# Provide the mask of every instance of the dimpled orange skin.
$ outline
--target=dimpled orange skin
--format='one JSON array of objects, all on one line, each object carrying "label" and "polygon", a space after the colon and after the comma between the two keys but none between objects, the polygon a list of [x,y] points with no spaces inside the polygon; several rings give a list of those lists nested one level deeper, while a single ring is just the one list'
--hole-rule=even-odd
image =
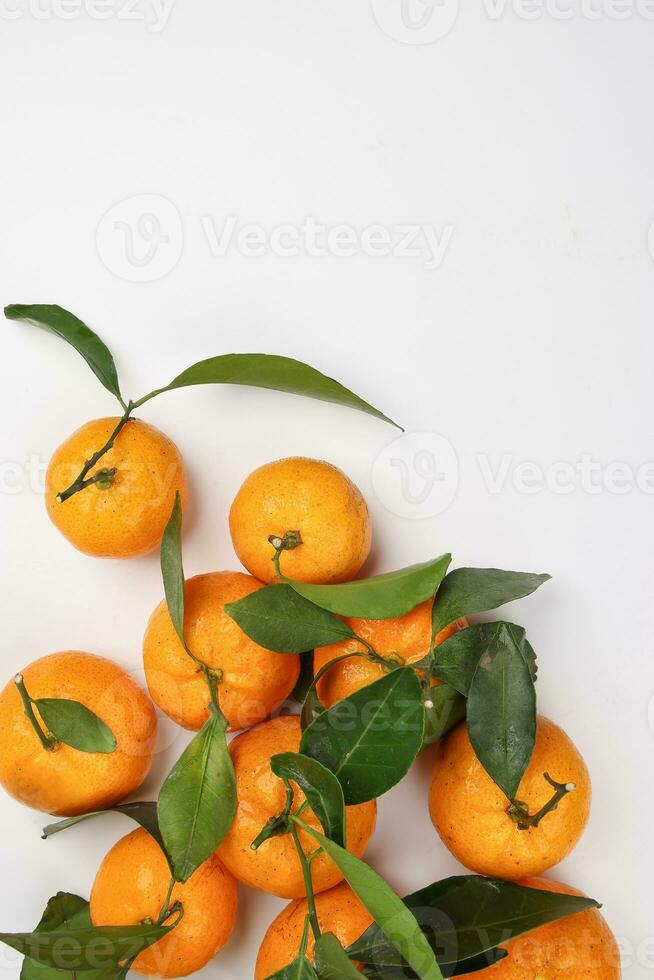
[{"label": "dimpled orange skin", "polygon": [[[284,783],[271,772],[270,757],[279,753],[299,751],[301,732],[299,718],[287,716],[274,719],[235,738],[230,746],[237,782],[237,815],[218,851],[221,860],[241,882],[253,888],[289,899],[305,897],[306,893],[300,864],[291,834],[273,838],[264,842],[256,852],[250,846],[269,819],[284,811],[286,799]],[[376,820],[376,801],[347,808],[347,847],[356,856],[361,857],[374,831]],[[312,862],[312,879],[315,893],[323,892],[341,882],[344,877],[324,852]],[[305,832],[299,831],[301,843],[306,855],[317,849],[316,841]],[[311,809],[306,809],[301,818],[306,824],[321,832],[321,826]],[[304,794],[295,786],[294,810],[305,801]]]},{"label": "dimpled orange skin", "polygon": [[109,727],[117,741],[116,751],[106,754],[83,752],[61,743],[54,751],[45,750],[27,717],[13,679],[0,695],[0,782],[11,795],[30,807],[60,816],[70,816],[111,807],[138,788],[149,771],[155,744],[157,722],[154,708],[144,691],[112,661],[86,653],[73,651],[52,654],[34,662],[22,672],[27,691],[32,698],[60,698],[78,701],[98,715]]},{"label": "dimpled orange skin", "polygon": [[[262,584],[250,576],[240,572],[214,572],[193,577],[185,582],[185,634],[188,646],[195,656],[211,667],[220,669],[224,675],[218,693],[220,705],[232,731],[248,727],[267,719],[291,693],[299,677],[300,661],[298,656],[274,653],[253,642],[224,611],[224,605],[242,598],[262,588]],[[208,718],[209,693],[205,678],[182,647],[169,615],[167,604],[163,600],[152,614],[145,633],[143,651],[146,678],[151,697],[167,715],[185,728],[198,731]]]},{"label": "dimpled orange skin", "polygon": [[[308,908],[307,899],[291,902],[274,920],[267,931],[258,954],[254,980],[264,980],[292,962],[299,952]],[[334,934],[345,949],[358,940],[372,923],[373,919],[347,884],[343,883],[316,897],[316,910],[321,932]],[[313,961],[314,937],[310,932],[307,948],[308,957]]]},{"label": "dimpled orange skin", "polygon": [[55,498],[76,480],[85,462],[106,443],[120,419],[116,417],[90,421],[74,432],[55,452],[47,468],[45,498],[49,516],[61,533],[79,550],[91,556],[127,559],[144,555],[157,548],[172,511],[177,490],[184,505],[187,497],[187,482],[180,453],[172,441],[156,428],[136,419],[130,420],[117,436],[114,445],[90,472],[89,477],[104,469],[116,468],[117,472],[110,487],[102,489],[96,484],[90,485],[61,503]]},{"label": "dimpled orange skin", "polygon": [[[384,620],[351,618],[344,620],[356,634],[364,639],[382,656],[395,655],[408,665],[425,657],[429,650],[432,629],[431,616],[433,600],[428,600],[403,616]],[[360,657],[356,657],[337,664],[322,677],[317,686],[319,696],[323,704],[328,707],[384,676],[384,668]],[[352,638],[314,651],[314,675],[334,659],[352,652],[365,653],[360,642]],[[459,619],[439,632],[435,639],[436,646],[469,624],[465,619]]]},{"label": "dimpled orange skin", "polygon": [[[140,974],[164,977],[182,977],[201,969],[225,946],[235,925],[238,911],[238,884],[214,854],[197,869],[186,883],[174,885],[170,905],[178,901],[183,904],[184,914],[179,923],[168,935],[139,954],[131,968]],[[109,852],[98,870],[90,897],[90,914],[94,926],[118,925],[122,926],[139,924],[146,918],[156,921],[164,905],[170,878],[170,872],[164,855],[156,841],[143,829],[139,829],[120,840]]]},{"label": "dimpled orange skin", "polygon": [[547,815],[537,828],[521,830],[507,813],[508,801],[482,767],[475,755],[463,722],[438,744],[429,797],[431,819],[445,844],[460,862],[476,873],[512,880],[538,876],[557,864],[571,852],[583,834],[589,818],[591,801],[591,783],[584,761],[573,743],[563,731],[546,718],[539,716],[536,743],[532,759],[515,797],[526,805],[531,815],[537,812],[552,798],[553,790],[543,777],[546,772],[558,783],[576,783],[576,789],[564,797],[555,811]]},{"label": "dimpled orange skin", "polygon": [[232,504],[229,521],[233,545],[240,560],[248,571],[263,582],[271,583],[277,579],[273,562],[274,550],[268,540],[270,535],[282,536],[286,531],[299,531],[303,540],[300,546],[283,554],[281,564],[283,573],[290,578],[307,583],[329,584],[349,581],[355,577],[368,557],[371,545],[371,521],[366,503],[357,487],[341,470],[326,462],[300,457],[294,457],[265,464],[249,475],[239,490]]},{"label": "dimpled orange skin", "polygon": [[[482,974],[490,980],[522,980],[536,978],[543,980],[617,980],[621,977],[620,954],[615,938],[599,911],[591,910],[550,923],[505,944],[509,957],[486,969]],[[531,879],[519,882],[524,886],[552,892],[581,896],[582,892],[554,880]]]}]

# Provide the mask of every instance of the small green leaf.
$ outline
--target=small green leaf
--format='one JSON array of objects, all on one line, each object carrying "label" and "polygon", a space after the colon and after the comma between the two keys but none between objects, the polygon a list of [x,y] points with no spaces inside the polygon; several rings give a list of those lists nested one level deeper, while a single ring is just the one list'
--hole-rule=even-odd
[{"label": "small green leaf", "polygon": [[513,800],[532,756],[535,744],[537,719],[535,686],[530,668],[511,629],[510,624],[500,624],[496,641],[480,659],[469,689],[467,705],[467,721],[469,737],[477,757],[487,772],[509,799]]},{"label": "small green leaf", "polygon": [[[421,980],[444,980],[433,952],[416,919],[405,903],[395,894],[387,883],[368,865],[321,834],[300,821],[296,821],[325,851],[342,873],[352,889],[389,940]],[[349,951],[353,959],[360,959]]]},{"label": "small green leaf", "polygon": [[498,643],[509,643],[521,655],[528,667],[533,680],[537,680],[536,655],[527,639],[525,630],[521,627],[504,621],[479,624],[460,631],[449,638],[437,648],[430,662],[432,675],[449,684],[467,698],[471,683],[480,661],[487,654],[491,656]]},{"label": "small green leaf", "polygon": [[213,710],[211,716],[200,731],[189,744],[163,784],[158,801],[158,820],[166,851],[170,856],[176,880],[184,883],[201,864],[213,854],[229,830],[236,813],[236,783],[233,765],[225,736],[226,721]]},{"label": "small green leaf", "polygon": [[269,976],[266,980],[318,980],[317,974],[309,961],[304,954],[300,954],[291,964]]},{"label": "small green leaf", "polygon": [[182,507],[179,492],[177,492],[171,516],[163,534],[160,549],[160,560],[165,596],[169,612],[173,625],[182,644],[186,647],[184,631],[185,586],[183,569],[181,537],[182,529]]},{"label": "small green leaf", "polygon": [[336,775],[343,788],[346,805],[359,804],[381,796],[404,777],[421,749],[425,722],[419,681],[411,668],[399,668],[335,704],[312,722],[303,734],[300,751],[318,761]]},{"label": "small green leaf", "polygon": [[[597,903],[590,899],[530,888],[506,881],[470,875],[452,877],[433,884],[405,898],[405,905],[415,912],[423,931],[437,954],[440,964],[450,974],[453,966],[466,965],[466,970],[461,969],[456,972],[471,972],[470,965],[499,945],[558,919],[599,907]],[[346,951],[352,959],[370,965],[377,971],[396,970],[402,966],[396,951],[377,925],[373,925]],[[475,968],[489,965],[488,960]]]},{"label": "small green leaf", "polygon": [[296,654],[338,642],[354,635],[351,629],[342,619],[302,597],[289,584],[275,584],[254,592],[235,602],[225,605],[225,611],[249,637],[261,646],[278,653]]},{"label": "small green leaf", "polygon": [[[92,927],[88,902],[80,897],[72,894],[60,892],[49,900],[40,922],[37,927],[37,931],[49,931]],[[58,970],[25,956],[21,969],[20,980],[76,980],[74,971],[68,970]],[[113,970],[105,971],[101,970],[85,971],[85,980],[104,980],[108,973],[116,978],[119,967],[114,966]]]},{"label": "small green leaf", "polygon": [[464,697],[447,684],[442,684],[429,688],[425,701],[425,730],[423,745],[430,745],[442,738],[464,718],[466,713],[466,702]]},{"label": "small green leaf", "polygon": [[321,824],[326,835],[340,845],[345,847],[345,806],[342,788],[336,776],[316,760],[297,753],[282,753],[272,757],[271,766],[273,773],[286,782],[295,782],[304,793],[311,807]]},{"label": "small green leaf", "polygon": [[132,819],[150,834],[154,838],[165,853],[165,848],[159,828],[157,817],[157,804],[153,802],[135,802],[133,803],[121,804],[106,810],[87,813],[63,819],[43,828],[43,839],[49,838],[69,828],[87,820],[112,812],[122,814]]},{"label": "small green leaf", "polygon": [[435,634],[461,617],[495,609],[507,603],[530,595],[552,577],[547,574],[525,573],[495,569],[461,568],[452,571],[446,576],[439,589],[433,612],[433,629]]},{"label": "small green leaf", "polygon": [[324,933],[316,942],[314,952],[314,964],[319,980],[361,980],[361,974],[351,961],[335,935],[331,933]]},{"label": "small green leaf", "polygon": [[43,721],[50,733],[58,740],[82,752],[108,754],[113,753],[117,747],[116,739],[107,725],[92,711],[79,702],[73,700],[44,698],[34,699],[32,703],[36,706]]},{"label": "small green leaf", "polygon": [[340,384],[303,362],[283,356],[253,353],[249,354],[230,354],[211,357],[193,365],[181,373],[168,385],[145,397],[151,397],[167,391],[189,386],[208,384],[233,384],[257,387],[291,393],[341,405],[364,412],[399,428],[399,426],[380,411]]},{"label": "small green leaf", "polygon": [[122,401],[117,372],[112,354],[100,338],[87,326],[70,312],[56,305],[32,305],[15,304],[5,307],[5,316],[11,320],[20,320],[45,329],[66,341],[78,351],[105,388]]},{"label": "small green leaf", "polygon": [[316,605],[335,613],[349,617],[383,619],[402,616],[423,602],[433,597],[444,577],[451,560],[451,555],[444,555],[434,560],[380,575],[372,578],[334,585],[315,585],[298,582],[288,579],[284,579],[297,593]]}]

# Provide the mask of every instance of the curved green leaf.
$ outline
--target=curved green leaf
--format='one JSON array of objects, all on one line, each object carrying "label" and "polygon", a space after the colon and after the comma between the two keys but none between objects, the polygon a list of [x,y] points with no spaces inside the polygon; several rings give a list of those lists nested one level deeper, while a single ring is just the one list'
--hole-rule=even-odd
[{"label": "curved green leaf", "polygon": [[289,584],[274,584],[250,594],[237,601],[225,605],[225,611],[249,637],[261,646],[278,653],[287,654],[296,654],[341,641],[354,635],[351,629],[342,619],[302,597]]},{"label": "curved green leaf", "polygon": [[236,813],[236,783],[234,770],[225,735],[226,723],[223,717],[214,712],[200,731],[189,744],[161,787],[157,808],[158,820],[166,851],[170,856],[176,880],[184,883],[201,864],[213,854],[229,830]]},{"label": "curved green leaf", "polygon": [[66,341],[77,350],[106,389],[116,396],[122,402],[117,372],[112,354],[100,338],[87,326],[73,314],[59,306],[38,304],[31,305],[13,304],[4,308],[5,315],[8,319],[24,321],[45,329]]},{"label": "curved green leaf", "polygon": [[58,740],[82,752],[91,753],[109,754],[114,752],[117,745],[116,740],[110,729],[95,713],[79,702],[73,700],[44,698],[42,699],[33,699],[32,703],[36,706],[43,721],[50,733]]},{"label": "curved green leaf", "polygon": [[[433,952],[412,912],[375,871],[362,861],[301,821],[296,819],[296,823],[320,845],[342,873],[348,883],[390,942],[422,980],[444,980]],[[358,956],[351,957],[358,960]]]},{"label": "curved green leaf", "polygon": [[351,961],[335,935],[331,933],[323,933],[315,943],[314,954],[314,964],[319,980],[361,980],[361,974]]},{"label": "curved green leaf", "polygon": [[447,684],[443,684],[429,688],[425,701],[425,730],[423,745],[431,745],[443,737],[461,721],[466,716],[466,702],[463,696]]},{"label": "curved green leaf", "polygon": [[501,623],[498,628],[496,639],[480,659],[470,685],[467,703],[467,723],[470,740],[476,755],[486,771],[509,799],[513,800],[533,754],[536,737],[537,716],[535,687],[530,667],[509,624]]},{"label": "curved green leaf", "polygon": [[526,632],[521,626],[501,621],[476,625],[458,632],[444,642],[435,650],[430,662],[432,675],[445,682],[467,697],[475,673],[481,659],[487,655],[492,657],[497,645],[508,643],[524,659],[535,682],[537,674],[536,655],[526,637]]},{"label": "curved green leaf", "polygon": [[257,387],[300,395],[352,408],[373,416],[396,427],[401,428],[388,417],[335,380],[326,376],[306,363],[283,356],[258,353],[216,355],[196,363],[177,376],[170,384],[149,394],[146,399],[171,390],[189,386],[209,384],[232,384]]},{"label": "curved green leaf", "polygon": [[165,848],[159,828],[157,817],[157,804],[153,802],[135,802],[115,806],[106,810],[91,812],[63,819],[43,828],[43,839],[47,839],[69,828],[87,820],[112,812],[122,814],[132,819],[150,834],[154,838],[165,853]]},{"label": "curved green leaf", "polygon": [[173,625],[182,644],[186,647],[184,631],[185,589],[181,537],[182,531],[182,508],[180,495],[177,491],[172,512],[163,534],[160,547],[160,560],[165,596],[169,612]]},{"label": "curved green leaf", "polygon": [[342,788],[335,775],[316,760],[297,753],[282,753],[272,757],[271,766],[273,773],[286,782],[293,781],[302,789],[311,807],[321,824],[326,835],[340,845],[345,847],[345,806]]},{"label": "curved green leaf", "polygon": [[433,560],[370,578],[336,585],[316,585],[298,582],[285,578],[286,582],[300,595],[316,605],[343,616],[376,619],[383,619],[402,616],[419,604],[433,597],[443,580],[452,557],[448,554]]},{"label": "curved green leaf", "polygon": [[[559,919],[598,907],[598,903],[590,899],[529,888],[515,883],[472,875],[452,877],[433,884],[410,895],[404,900],[407,907],[413,911],[437,956],[441,965],[450,973],[453,966],[465,964],[469,972],[469,964],[498,946],[525,933]],[[373,924],[347,951],[352,959],[371,965],[375,970],[397,969],[401,964],[396,951],[378,926]]]},{"label": "curved green leaf", "polygon": [[[88,901],[76,895],[61,892],[50,899],[37,927],[37,931],[52,931],[56,929],[68,929],[86,928],[92,926]],[[76,980],[73,970],[59,970],[25,957],[21,969],[20,980]],[[85,971],[85,980],[100,980],[106,972],[101,970]],[[113,973],[116,977],[118,968],[114,967]]]},{"label": "curved green leaf", "polygon": [[302,753],[315,759],[336,775],[343,788],[346,805],[359,804],[381,796],[404,777],[421,749],[425,722],[420,683],[411,668],[399,668],[337,703],[314,720],[303,733],[300,749]]},{"label": "curved green leaf", "polygon": [[[447,971],[446,975],[454,977],[466,975],[484,970],[508,957],[507,951],[501,948],[496,948],[478,956],[467,960],[461,961],[455,965],[450,964],[444,965]],[[418,976],[405,965],[394,967],[389,966],[377,968],[368,965],[363,968],[363,974],[371,980],[414,980]],[[438,960],[438,948],[436,951]]]},{"label": "curved green leaf", "polygon": [[311,963],[304,954],[300,954],[292,963],[280,970],[269,976],[266,980],[318,980],[317,975]]},{"label": "curved green leaf", "polygon": [[495,609],[507,603],[530,595],[552,577],[547,574],[525,573],[495,569],[461,568],[452,571],[445,578],[440,587],[433,611],[433,625],[434,635],[460,617]]}]

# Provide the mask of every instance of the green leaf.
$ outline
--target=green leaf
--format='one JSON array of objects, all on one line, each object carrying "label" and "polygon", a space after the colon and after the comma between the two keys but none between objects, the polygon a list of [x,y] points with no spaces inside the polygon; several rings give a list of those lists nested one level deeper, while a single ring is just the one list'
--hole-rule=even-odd
[{"label": "green leaf", "polygon": [[346,805],[359,804],[381,796],[405,776],[421,748],[424,731],[424,714],[419,680],[411,668],[399,668],[337,703],[314,720],[303,734],[300,751],[318,761],[336,775],[343,788]]},{"label": "green leaf", "polygon": [[295,782],[304,793],[311,807],[321,824],[326,835],[345,848],[345,808],[343,791],[337,777],[316,760],[297,753],[282,753],[272,757],[271,766],[273,773],[286,782]]},{"label": "green leaf", "polygon": [[160,549],[160,560],[165,596],[169,613],[174,627],[180,640],[186,649],[184,630],[185,587],[182,554],[181,536],[182,530],[182,507],[179,492],[177,492],[171,516],[163,534]]},{"label": "green leaf", "polygon": [[57,920],[53,928],[49,922],[30,933],[0,933],[0,941],[35,961],[55,970],[70,973],[81,971],[98,971],[132,958],[144,949],[159,941],[177,925],[180,917],[169,925],[103,926],[90,926],[79,920],[74,924],[68,921],[71,915],[81,911],[70,899],[79,899],[75,896],[60,897],[61,893],[49,903],[45,915],[53,914]]},{"label": "green leaf", "polygon": [[288,579],[284,579],[297,593],[317,605],[334,613],[349,617],[383,619],[402,616],[418,605],[434,596],[444,577],[451,560],[451,555],[444,555],[434,560],[380,575],[372,578],[334,585],[316,585],[298,582]]},{"label": "green leaf", "polygon": [[507,603],[530,595],[552,577],[547,574],[525,573],[495,569],[460,568],[452,571],[445,578],[439,590],[433,613],[433,628],[435,634],[459,618],[465,616],[495,609]]},{"label": "green leaf", "polygon": [[185,370],[166,386],[153,392],[149,397],[171,390],[189,386],[208,384],[233,384],[257,387],[291,393],[341,405],[358,410],[401,428],[384,414],[335,380],[326,376],[303,362],[283,356],[257,353],[220,355],[203,360]]},{"label": "green leaf", "polygon": [[439,678],[467,697],[475,673],[481,659],[486,656],[492,656],[497,644],[509,642],[520,654],[528,666],[532,679],[536,681],[536,654],[527,639],[525,629],[516,625],[502,621],[476,625],[460,631],[445,641],[435,650],[431,663],[432,676]]},{"label": "green leaf", "polygon": [[[511,882],[471,875],[452,877],[433,884],[409,896],[404,900],[407,907],[414,911],[423,930],[443,967],[450,973],[453,966],[465,963],[469,973],[469,965],[489,951],[525,933],[561,918],[599,907],[594,900],[533,889]],[[402,965],[397,953],[378,926],[373,925],[346,951],[353,960],[372,965],[375,970],[396,969]]]},{"label": "green leaf", "polygon": [[31,701],[36,706],[47,729],[56,739],[82,752],[108,754],[113,753],[117,747],[116,739],[107,725],[92,711],[79,702],[73,700],[44,698]]},{"label": "green leaf", "polygon": [[513,633],[511,624],[501,623],[498,628],[496,639],[479,661],[469,689],[467,705],[467,722],[470,739],[476,755],[486,771],[509,799],[513,800],[532,756],[535,744],[537,719],[535,686],[530,668],[521,650],[518,637]]},{"label": "green leaf", "polygon": [[[462,976],[483,970],[508,957],[508,952],[500,947],[486,952],[480,956],[459,962],[455,965],[450,964],[446,965],[447,976]],[[396,967],[384,967],[376,968],[368,965],[363,968],[363,974],[371,980],[415,980],[417,974],[405,965]]]},{"label": "green leaf", "polygon": [[423,745],[431,745],[443,737],[461,721],[466,716],[466,702],[463,696],[447,684],[443,684],[429,688],[425,703],[425,730]]},{"label": "green leaf", "polygon": [[189,744],[163,784],[158,801],[158,820],[166,851],[170,856],[176,880],[184,883],[201,864],[213,854],[229,830],[236,812],[236,783],[234,770],[225,735],[226,721],[213,710],[211,716],[200,731]]},{"label": "green leaf", "polygon": [[165,848],[159,828],[157,817],[157,804],[153,802],[135,802],[133,803],[121,804],[106,810],[91,812],[63,819],[43,828],[43,839],[47,839],[69,828],[87,820],[112,812],[122,814],[132,819],[150,834],[154,838],[165,853]]},{"label": "green leaf", "polygon": [[64,340],[74,347],[87,363],[102,385],[122,402],[122,398],[116,368],[112,354],[100,338],[87,326],[70,312],[56,305],[33,305],[13,304],[4,308],[4,312],[7,319],[24,321],[45,329]]},{"label": "green leaf", "polygon": [[300,674],[294,689],[289,696],[289,700],[293,701],[302,706],[306,699],[313,682],[314,676],[314,665],[313,650],[304,652],[300,656]]},{"label": "green leaf", "polygon": [[[395,948],[422,980],[444,980],[433,952],[412,912],[375,871],[362,861],[301,821],[295,820],[305,832],[312,836],[337,866],[364,906]],[[361,959],[348,951],[354,960]]]},{"label": "green leaf", "polygon": [[353,637],[353,632],[342,619],[302,597],[289,584],[274,584],[224,606],[225,611],[251,639],[263,647],[278,653],[297,654]]},{"label": "green leaf", "polygon": [[313,967],[304,954],[300,954],[291,964],[269,976],[266,980],[319,980]]},{"label": "green leaf", "polygon": [[361,980],[361,974],[349,958],[335,935],[331,933],[324,933],[316,942],[314,952],[314,964],[319,980]]},{"label": "green leaf", "polygon": [[[60,892],[49,900],[40,922],[37,927],[37,931],[52,931],[56,929],[68,929],[86,928],[92,926],[88,901],[76,895]],[[74,971],[68,970],[59,970],[25,957],[21,969],[20,980],[76,980]],[[85,971],[85,980],[99,980],[106,975],[107,971],[99,970]],[[117,976],[119,968],[115,967],[109,973]]]}]

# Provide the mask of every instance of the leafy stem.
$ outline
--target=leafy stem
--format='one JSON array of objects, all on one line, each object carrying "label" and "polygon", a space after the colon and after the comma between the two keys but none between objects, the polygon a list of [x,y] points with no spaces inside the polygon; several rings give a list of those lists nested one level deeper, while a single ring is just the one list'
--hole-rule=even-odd
[{"label": "leafy stem", "polygon": [[183,908],[181,903],[177,902],[171,906],[170,904],[173,890],[175,885],[175,878],[171,877],[166,895],[156,923],[157,927],[161,925],[179,908]]},{"label": "leafy stem", "polygon": [[571,782],[563,784],[554,781],[548,773],[544,773],[544,778],[555,791],[552,797],[536,814],[530,815],[525,803],[516,800],[511,802],[507,812],[516,823],[520,830],[536,829],[545,817],[556,809],[563,798],[576,789],[576,784]]},{"label": "leafy stem", "polygon": [[97,484],[104,490],[112,484],[116,474],[115,468],[101,470],[89,477],[88,475],[107,452],[112,449],[118,435],[130,419],[132,411],[136,406],[131,400],[125,407],[125,412],[102,448],[97,451],[86,461],[79,475],[67,489],[57,494],[57,502],[62,503],[78,492],[93,484]]},{"label": "leafy stem", "polygon": [[34,710],[34,703],[27,691],[22,674],[18,673],[15,677],[15,684],[22,701],[25,713],[40,741],[44,749],[48,751],[53,751],[59,746],[59,742],[49,731],[45,731],[41,726]]},{"label": "leafy stem", "polygon": [[312,931],[316,940],[320,938],[321,933],[317,913],[313,888],[311,870],[311,865],[315,854],[309,857],[305,855],[294,820],[294,816],[290,815],[290,832],[294,842],[302,870],[305,887],[308,906],[308,916]]}]

